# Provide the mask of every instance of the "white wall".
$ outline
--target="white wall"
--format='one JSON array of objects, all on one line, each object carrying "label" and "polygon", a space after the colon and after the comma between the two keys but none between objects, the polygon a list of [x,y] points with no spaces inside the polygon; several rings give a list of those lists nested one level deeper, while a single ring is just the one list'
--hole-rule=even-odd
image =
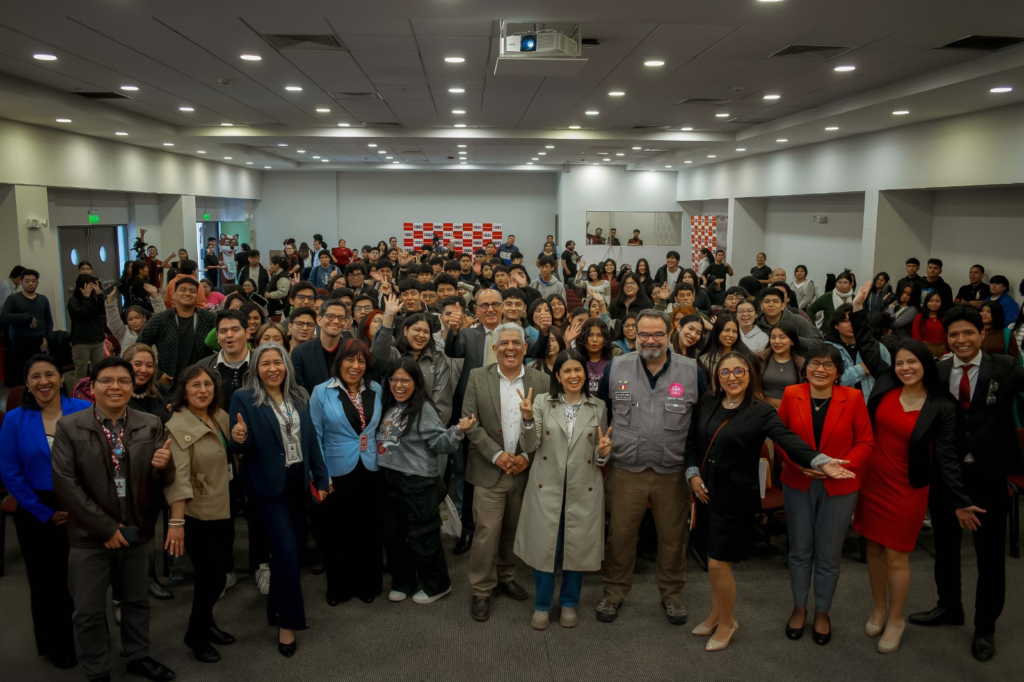
[{"label": "white wall", "polygon": [[123,192],[95,192],[83,190],[52,189],[48,190],[49,217],[51,227],[56,228],[64,226],[88,226],[88,211],[93,208],[99,212],[100,223],[106,225],[126,225],[130,222],[129,195]]},{"label": "white wall", "polygon": [[1012,295],[1019,301],[1018,284],[1024,276],[1024,187],[951,190],[934,192],[934,212],[931,257],[942,258],[944,265],[943,277],[954,289],[967,282],[967,274],[971,264],[980,263],[986,268],[986,275],[1003,274],[1010,280]]},{"label": "white wall", "polygon": [[[767,200],[765,250],[768,266],[785,268],[791,280],[796,264],[806,264],[809,269],[809,278],[823,286],[826,272],[837,272],[847,268],[854,270],[859,282],[872,275],[859,272],[864,211],[863,194],[838,194],[823,196],[774,197]],[[754,261],[739,263],[733,260],[732,264],[737,273],[746,273],[755,265]],[[824,224],[813,223],[812,215],[827,214],[828,223]]]},{"label": "white wall", "polygon": [[280,250],[285,238],[294,237],[299,241],[310,241],[313,233],[322,233],[326,239],[338,232],[337,178],[333,171],[303,173],[273,172],[265,173],[262,185],[262,199],[255,210],[253,221],[255,247],[264,253],[263,262],[268,262],[267,251],[274,249]]}]

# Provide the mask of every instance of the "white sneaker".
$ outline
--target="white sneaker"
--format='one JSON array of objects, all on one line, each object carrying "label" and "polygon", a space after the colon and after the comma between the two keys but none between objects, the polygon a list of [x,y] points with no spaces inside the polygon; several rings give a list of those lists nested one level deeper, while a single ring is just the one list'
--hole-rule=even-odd
[{"label": "white sneaker", "polygon": [[451,585],[449,588],[443,592],[429,597],[423,590],[418,591],[413,597],[414,603],[421,604],[429,604],[451,593],[452,591]]},{"label": "white sneaker", "polygon": [[255,576],[256,584],[258,591],[263,595],[269,595],[270,579],[270,573],[269,564],[260,564]]},{"label": "white sneaker", "polygon": [[392,590],[389,594],[388,598],[390,602],[394,602],[396,603],[404,601],[408,595],[402,591]]},{"label": "white sneaker", "polygon": [[217,600],[223,598],[227,590],[235,586],[237,582],[237,578],[234,572],[229,572],[231,573],[227,573],[225,586]]}]

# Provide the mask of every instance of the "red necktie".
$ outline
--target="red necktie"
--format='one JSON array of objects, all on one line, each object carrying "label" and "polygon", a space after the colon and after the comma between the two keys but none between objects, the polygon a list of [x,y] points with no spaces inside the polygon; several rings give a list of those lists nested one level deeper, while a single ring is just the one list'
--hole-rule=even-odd
[{"label": "red necktie", "polygon": [[963,370],[959,386],[959,403],[965,412],[970,410],[971,398],[971,389],[970,384],[969,371],[973,364],[965,364],[960,367]]}]

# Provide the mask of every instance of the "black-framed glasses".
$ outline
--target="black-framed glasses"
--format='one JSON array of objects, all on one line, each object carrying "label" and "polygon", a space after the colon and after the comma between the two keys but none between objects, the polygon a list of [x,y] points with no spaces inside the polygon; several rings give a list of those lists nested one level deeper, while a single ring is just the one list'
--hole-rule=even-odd
[{"label": "black-framed glasses", "polygon": [[482,302],[484,303],[477,303],[475,307],[481,310],[497,309],[501,308],[503,304],[502,302],[490,303]]},{"label": "black-framed glasses", "polygon": [[328,322],[342,321],[343,322],[347,319],[347,315],[343,315],[327,313],[322,316],[325,321]]},{"label": "black-framed glasses", "polygon": [[832,371],[836,369],[836,364],[830,361],[810,360],[808,363],[808,367],[811,369],[818,369],[823,368],[828,371]]},{"label": "black-framed glasses", "polygon": [[647,333],[641,332],[637,334],[642,341],[652,340],[660,342],[663,341],[667,334],[666,332]]},{"label": "black-framed glasses", "polygon": [[718,373],[720,378],[725,379],[729,378],[730,374],[736,378],[741,378],[746,375],[747,370],[743,367],[736,367],[731,370],[727,368],[720,369]]}]

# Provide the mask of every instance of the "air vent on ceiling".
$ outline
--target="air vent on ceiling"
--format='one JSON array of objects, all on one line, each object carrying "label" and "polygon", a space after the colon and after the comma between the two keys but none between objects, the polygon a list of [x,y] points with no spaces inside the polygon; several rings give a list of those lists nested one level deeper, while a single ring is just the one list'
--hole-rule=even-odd
[{"label": "air vent on ceiling", "polygon": [[601,44],[598,39],[592,38],[583,38],[581,42],[582,47],[588,47],[592,48],[596,47],[600,47]]},{"label": "air vent on ceiling", "polygon": [[280,50],[297,50],[310,51],[315,50],[338,51],[346,51],[347,49],[334,34],[263,34],[263,38],[274,47]]},{"label": "air vent on ceiling", "polygon": [[336,101],[354,101],[377,100],[383,100],[383,98],[378,92],[335,92],[330,94]]},{"label": "air vent on ceiling", "polygon": [[90,99],[131,99],[119,93],[111,92],[76,92],[75,94]]},{"label": "air vent on ceiling", "polygon": [[771,55],[770,58],[779,58],[823,61],[831,59],[850,51],[855,48],[851,47],[819,46],[814,45],[791,45]]},{"label": "air vent on ceiling", "polygon": [[962,50],[983,51],[992,52],[1001,50],[1024,42],[1024,38],[1017,37],[972,35],[941,46],[935,49]]},{"label": "air vent on ceiling", "polygon": [[676,103],[679,104],[698,104],[712,106],[725,106],[735,101],[734,99],[724,99],[704,98],[694,97],[692,98],[687,98]]}]

